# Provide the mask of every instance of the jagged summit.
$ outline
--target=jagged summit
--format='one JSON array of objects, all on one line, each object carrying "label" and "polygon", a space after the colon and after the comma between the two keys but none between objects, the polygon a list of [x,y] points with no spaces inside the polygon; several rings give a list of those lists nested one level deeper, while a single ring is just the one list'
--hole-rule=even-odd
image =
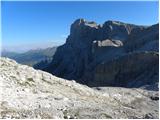
[{"label": "jagged summit", "polygon": [[74,22],[74,24],[78,24],[86,22],[87,21],[83,18],[78,18],[80,19],[76,19]]},{"label": "jagged summit", "polygon": [[138,26],[140,25],[130,24],[132,23],[127,23],[119,21],[113,20],[109,20],[105,22],[104,22],[103,26],[104,24],[109,25],[129,25]]},{"label": "jagged summit", "polygon": [[92,21],[88,21],[84,19],[80,18],[82,19],[79,19],[75,20],[71,26],[70,34],[67,39],[67,41],[71,40],[71,41],[76,38],[77,40],[78,38],[80,43],[82,41],[80,40],[88,39],[84,41],[88,41],[90,44],[93,41],[97,40],[101,40],[110,39],[110,40],[115,39],[123,41],[125,41],[130,33],[136,29],[144,29],[145,27],[132,24],[124,23],[124,22],[108,20],[109,21],[104,22],[104,24],[97,24],[96,22]]},{"label": "jagged summit", "polygon": [[92,21],[88,21],[83,18],[78,18],[80,19],[77,19],[72,23],[75,24],[87,23],[90,24],[96,24],[96,22]]},{"label": "jagged summit", "polygon": [[74,29],[74,30],[79,27],[80,29],[82,26],[86,27],[84,26],[88,27],[86,26],[91,27],[98,28],[97,22],[96,24],[94,21],[88,21],[82,18],[78,18],[80,19],[75,20],[71,26],[71,30]]},{"label": "jagged summit", "polygon": [[120,21],[112,20],[108,20],[106,21],[102,24],[98,24],[94,21],[89,21],[83,18],[78,18],[80,19],[77,19],[72,23],[78,25],[82,25],[95,26],[99,26],[103,27],[103,25],[119,25],[117,26],[124,25],[137,26],[138,26],[141,27],[139,26],[144,27],[141,25],[137,25],[129,23],[122,22]]},{"label": "jagged summit", "polygon": [[[82,19],[77,19],[71,26],[70,34],[67,38],[66,43],[58,48],[54,56],[53,55],[53,60],[44,70],[49,72],[59,77],[70,79],[74,79],[78,82],[89,85],[95,80],[97,85],[101,85],[102,81],[98,81],[98,77],[94,79],[94,76],[97,66],[104,62],[108,64],[115,58],[119,58],[133,52],[142,52],[146,51],[151,52],[157,52],[159,48],[158,47],[159,40],[158,33],[158,24],[149,27],[130,24],[125,23],[117,21],[110,21],[112,20],[107,21],[101,26],[94,22],[90,22],[86,20]],[[149,72],[141,70],[143,66],[136,69],[139,70],[134,72],[132,80],[128,78],[128,82],[134,80],[138,81],[141,78],[136,77],[138,73],[144,76],[145,72]],[[111,77],[122,76],[119,78],[117,78],[117,82],[123,80],[131,68],[126,68],[127,72],[122,75],[121,76],[121,72],[117,72]],[[133,60],[134,64],[138,66],[138,64],[143,64],[142,59],[138,62]],[[157,77],[152,76],[150,79],[157,81]],[[144,85],[143,82],[137,82],[141,87]],[[105,74],[109,74],[104,72],[104,80],[111,80],[105,77]],[[146,81],[150,77],[148,73],[145,80]],[[147,59],[152,60],[152,56]],[[151,68],[154,67],[151,63],[150,65]],[[144,82],[150,84],[149,80],[148,82]],[[106,86],[110,84],[105,84]],[[145,64],[144,67],[145,69]],[[102,69],[97,69],[100,70]],[[136,86],[131,86],[134,87]]]}]

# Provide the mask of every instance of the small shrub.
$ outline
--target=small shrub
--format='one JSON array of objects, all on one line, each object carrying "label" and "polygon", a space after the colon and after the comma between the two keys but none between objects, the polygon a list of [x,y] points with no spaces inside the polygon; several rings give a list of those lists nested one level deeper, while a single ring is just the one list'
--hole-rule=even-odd
[{"label": "small shrub", "polygon": [[33,78],[28,78],[27,80],[31,82],[34,82]]}]

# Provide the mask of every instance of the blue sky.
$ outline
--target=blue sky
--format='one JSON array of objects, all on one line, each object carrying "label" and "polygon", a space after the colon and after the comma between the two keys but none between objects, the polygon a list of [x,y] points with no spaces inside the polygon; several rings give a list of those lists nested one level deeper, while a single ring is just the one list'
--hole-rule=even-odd
[{"label": "blue sky", "polygon": [[22,2],[11,1],[9,2],[2,2],[1,9],[2,13],[2,42],[3,48],[8,49],[15,51],[17,50],[38,48],[64,44],[67,34],[68,35],[70,31],[70,26],[74,21],[75,19],[79,18],[83,18],[90,21],[95,21],[100,24],[101,24],[108,20],[113,20],[142,25],[150,25],[158,23],[158,2],[145,2],[139,1],[141,2],[136,1],[132,2],[86,2],[52,2],[54,1],[46,2],[32,2],[34,1]]}]

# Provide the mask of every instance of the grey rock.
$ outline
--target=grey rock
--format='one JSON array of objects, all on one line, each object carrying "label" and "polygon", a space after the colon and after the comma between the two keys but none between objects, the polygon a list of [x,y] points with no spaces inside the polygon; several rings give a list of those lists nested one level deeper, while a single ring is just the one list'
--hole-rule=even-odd
[{"label": "grey rock", "polygon": [[159,54],[156,52],[141,52],[139,53],[134,53],[125,55],[108,62],[100,64],[97,66],[93,75],[94,76],[92,81],[90,81],[89,85],[98,86],[112,86],[131,87],[135,87],[139,88],[142,87],[147,89],[156,90],[158,91],[158,77],[159,71],[158,73]]},{"label": "grey rock", "polygon": [[159,29],[159,24],[154,24],[156,25],[153,25],[144,29],[134,29],[128,37],[127,41],[125,43],[125,47],[126,51],[131,52],[140,51],[138,52],[143,51],[154,51],[158,52],[159,50],[159,32],[158,27]]},{"label": "grey rock", "polygon": [[[159,42],[158,33],[158,28],[159,24],[151,26],[141,26],[130,24],[125,23],[117,21],[106,21],[103,25],[99,25],[94,22],[89,22],[83,19],[77,19],[71,26],[70,34],[66,40],[65,44],[57,48],[56,52],[51,63],[47,67],[42,69],[55,75],[69,80],[75,80],[80,83],[85,84],[89,86],[93,83],[95,86],[94,81],[96,78],[93,77],[95,72],[98,68],[97,67],[104,63],[110,62],[114,59],[117,59],[123,56],[137,52],[154,51],[158,52],[158,46]],[[138,75],[139,77],[144,75],[141,75],[140,70],[143,74],[143,70],[139,67],[139,71],[133,73],[133,76]],[[135,62],[137,66],[143,66],[143,59],[137,63]],[[146,84],[144,88],[152,89],[152,86]],[[150,72],[148,72],[147,76],[140,79],[143,79],[148,79]],[[126,70],[131,71],[132,68],[126,66]],[[132,84],[123,87],[136,87]],[[132,77],[128,77],[128,81],[133,81]],[[143,84],[136,82],[138,87]],[[155,87],[159,84],[154,83]],[[159,76],[155,76],[153,79],[157,78]],[[101,84],[97,82],[97,86]],[[155,65],[151,64],[152,68]],[[120,80],[123,80],[124,75]],[[104,73],[107,74],[113,74],[111,73]],[[153,58],[146,58],[151,59]],[[158,65],[158,63],[155,64]],[[143,80],[140,81],[143,82]],[[142,55],[143,57],[143,52]],[[144,68],[146,67],[141,67]],[[138,80],[133,80],[136,81]]]},{"label": "grey rock", "polygon": [[25,65],[21,65],[10,59],[6,58],[0,58],[0,92],[1,96],[0,103],[0,118],[13,119],[60,119],[67,118],[89,119],[93,118],[98,119],[106,119],[111,118],[115,119],[122,118],[120,119],[131,118],[154,118],[158,119],[158,113],[159,111],[158,106],[159,100],[157,100],[158,95],[158,91],[150,91],[139,89],[130,89],[118,87],[108,87],[100,88],[97,90],[90,88],[84,85],[79,84],[74,81],[70,81],[60,78],[54,76],[46,72],[34,69],[30,67]]}]

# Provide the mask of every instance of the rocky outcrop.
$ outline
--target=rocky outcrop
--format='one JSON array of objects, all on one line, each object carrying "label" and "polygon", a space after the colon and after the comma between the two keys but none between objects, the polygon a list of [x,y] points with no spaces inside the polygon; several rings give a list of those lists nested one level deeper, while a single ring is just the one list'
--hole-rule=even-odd
[{"label": "rocky outcrop", "polygon": [[76,118],[97,118],[101,119],[116,118],[146,118],[150,119],[157,118],[158,120],[158,103],[159,99],[158,92],[152,91],[148,91],[140,89],[115,88],[109,87],[102,88],[102,87],[92,89],[86,86],[78,84],[74,81],[70,81],[60,78],[54,76],[48,73],[38,70],[32,68],[25,65],[21,65],[10,59],[6,58],[0,58],[0,92],[1,96],[0,103],[0,118],[10,118],[15,119],[36,118],[40,119],[41,118],[46,119],[61,118],[61,119],[65,118],[69,119]]},{"label": "rocky outcrop", "polygon": [[[131,24],[128,24],[116,21],[106,21],[103,25],[99,25],[94,22],[89,22],[83,19],[77,19],[71,26],[70,34],[67,39],[65,44],[59,47],[58,48],[54,56],[53,55],[53,60],[44,70],[53,74],[59,77],[72,80],[73,79],[80,83],[86,84],[90,86],[94,79],[95,81],[94,74],[96,70],[101,68],[97,68],[100,64],[109,62],[116,58],[130,54],[133,52],[156,51],[158,51],[158,25],[148,26],[139,26]],[[143,64],[143,60],[141,63],[140,60],[138,64]],[[127,81],[131,81],[129,77]],[[104,77],[107,73],[104,73]],[[132,68],[125,69],[131,71],[128,69]],[[135,71],[135,75],[137,74]],[[141,68],[138,69],[141,70]],[[96,82],[98,86],[98,83]]]},{"label": "rocky outcrop", "polygon": [[137,30],[138,29],[133,30],[129,36],[128,37],[127,41],[125,43],[125,48],[127,52],[132,52],[139,51],[137,52],[144,51],[154,51],[158,52],[159,50],[159,33],[158,28],[159,30],[159,24],[155,24],[157,25],[153,25],[145,29],[141,29]]},{"label": "rocky outcrop", "polygon": [[98,86],[104,86],[108,85],[112,86],[131,87],[137,87],[137,88],[141,87],[152,90],[157,90],[158,92],[158,82],[159,76],[158,78],[159,70],[158,64],[159,60],[159,54],[155,52],[139,52],[141,53],[136,53],[128,54],[124,56],[114,59],[111,61],[104,63],[102,63],[97,66],[93,75],[94,75],[94,80],[90,81],[89,85]]}]

